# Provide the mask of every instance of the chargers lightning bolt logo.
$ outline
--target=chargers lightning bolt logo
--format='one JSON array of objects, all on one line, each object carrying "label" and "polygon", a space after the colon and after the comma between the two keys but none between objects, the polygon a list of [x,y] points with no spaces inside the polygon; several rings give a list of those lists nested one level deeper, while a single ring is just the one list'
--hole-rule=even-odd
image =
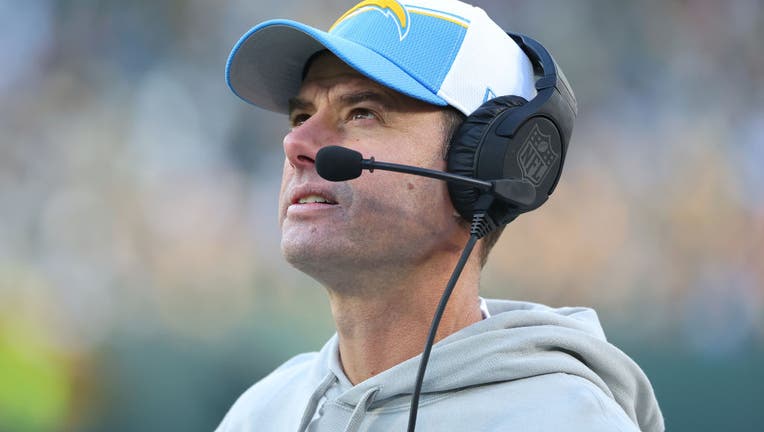
[{"label": "chargers lightning bolt logo", "polygon": [[395,22],[398,32],[399,37],[401,41],[407,36],[409,30],[410,18],[408,10],[396,0],[366,0],[359,3],[344,14],[331,26],[330,31],[344,20],[361,13],[369,11],[376,11],[391,19]]}]

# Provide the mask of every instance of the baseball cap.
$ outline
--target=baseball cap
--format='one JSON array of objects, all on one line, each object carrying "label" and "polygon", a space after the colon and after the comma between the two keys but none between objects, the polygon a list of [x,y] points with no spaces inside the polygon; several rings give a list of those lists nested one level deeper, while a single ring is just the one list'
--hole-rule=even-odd
[{"label": "baseball cap", "polygon": [[298,94],[307,62],[316,52],[328,50],[357,71],[380,84],[416,99],[440,106],[449,105],[468,115],[488,99],[505,95],[517,95],[529,100],[535,96],[533,69],[529,59],[517,44],[480,8],[455,0],[365,0],[355,5],[337,19],[327,32],[295,21],[280,19],[263,22],[244,34],[233,48],[226,65],[226,80],[233,92],[243,100],[268,110],[283,113],[288,113],[288,100]]}]

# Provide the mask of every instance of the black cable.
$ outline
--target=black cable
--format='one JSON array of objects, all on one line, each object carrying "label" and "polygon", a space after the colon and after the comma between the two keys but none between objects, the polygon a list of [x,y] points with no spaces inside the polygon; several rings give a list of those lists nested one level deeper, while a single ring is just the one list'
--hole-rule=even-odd
[{"label": "black cable", "polygon": [[454,270],[441,298],[435,314],[433,318],[423,353],[421,358],[413,395],[411,401],[408,428],[408,432],[414,432],[417,416],[419,400],[425,372],[439,324],[445,309],[447,303],[459,277],[479,237],[473,233],[470,237]]},{"label": "black cable", "polygon": [[494,201],[494,195],[487,193],[480,196],[473,206],[474,210],[470,230],[470,238],[465,246],[442,295],[433,318],[420,362],[414,390],[411,401],[408,428],[408,432],[414,432],[417,418],[419,402],[424,376],[438,327],[448,301],[459,277],[477,241],[495,229],[497,226],[492,217],[488,215],[488,210]]}]

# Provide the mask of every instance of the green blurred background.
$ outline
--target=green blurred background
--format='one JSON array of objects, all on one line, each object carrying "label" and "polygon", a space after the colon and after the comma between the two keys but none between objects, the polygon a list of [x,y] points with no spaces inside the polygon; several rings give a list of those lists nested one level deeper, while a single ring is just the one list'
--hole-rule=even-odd
[{"label": "green blurred background", "polygon": [[[211,431],[244,388],[297,352],[318,349],[334,330],[323,288],[287,266],[280,257],[276,205],[286,118],[245,105],[227,90],[222,73],[229,50],[242,33],[264,19],[288,16],[326,29],[353,0],[105,1],[0,0],[0,431]],[[597,307],[610,339],[641,364],[653,382],[670,431],[759,430],[764,422],[764,55],[764,6],[759,0],[534,1],[476,0],[502,27],[533,35],[553,52],[578,94],[580,113],[562,181],[554,198],[539,212],[521,217],[507,229],[484,271],[484,296]]]}]

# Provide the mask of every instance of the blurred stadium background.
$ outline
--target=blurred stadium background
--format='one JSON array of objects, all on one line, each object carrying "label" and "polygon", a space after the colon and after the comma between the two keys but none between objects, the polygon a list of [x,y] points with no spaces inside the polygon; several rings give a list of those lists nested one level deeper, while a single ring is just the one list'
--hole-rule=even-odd
[{"label": "blurred stadium background", "polygon": [[[243,389],[293,354],[319,348],[333,331],[323,288],[285,265],[279,254],[276,205],[286,119],[242,103],[226,89],[222,73],[229,50],[241,34],[263,19],[288,16],[326,29],[353,1],[338,0],[222,1],[22,1],[0,0],[0,431],[211,431]],[[508,228],[490,260],[484,278],[484,295],[597,308],[610,339],[641,363],[654,385],[670,431],[759,430],[764,421],[764,51],[764,6],[759,0],[533,1],[475,0],[503,27],[535,36],[553,52],[576,90],[581,110],[562,182],[551,202],[538,213],[520,218]]]}]

